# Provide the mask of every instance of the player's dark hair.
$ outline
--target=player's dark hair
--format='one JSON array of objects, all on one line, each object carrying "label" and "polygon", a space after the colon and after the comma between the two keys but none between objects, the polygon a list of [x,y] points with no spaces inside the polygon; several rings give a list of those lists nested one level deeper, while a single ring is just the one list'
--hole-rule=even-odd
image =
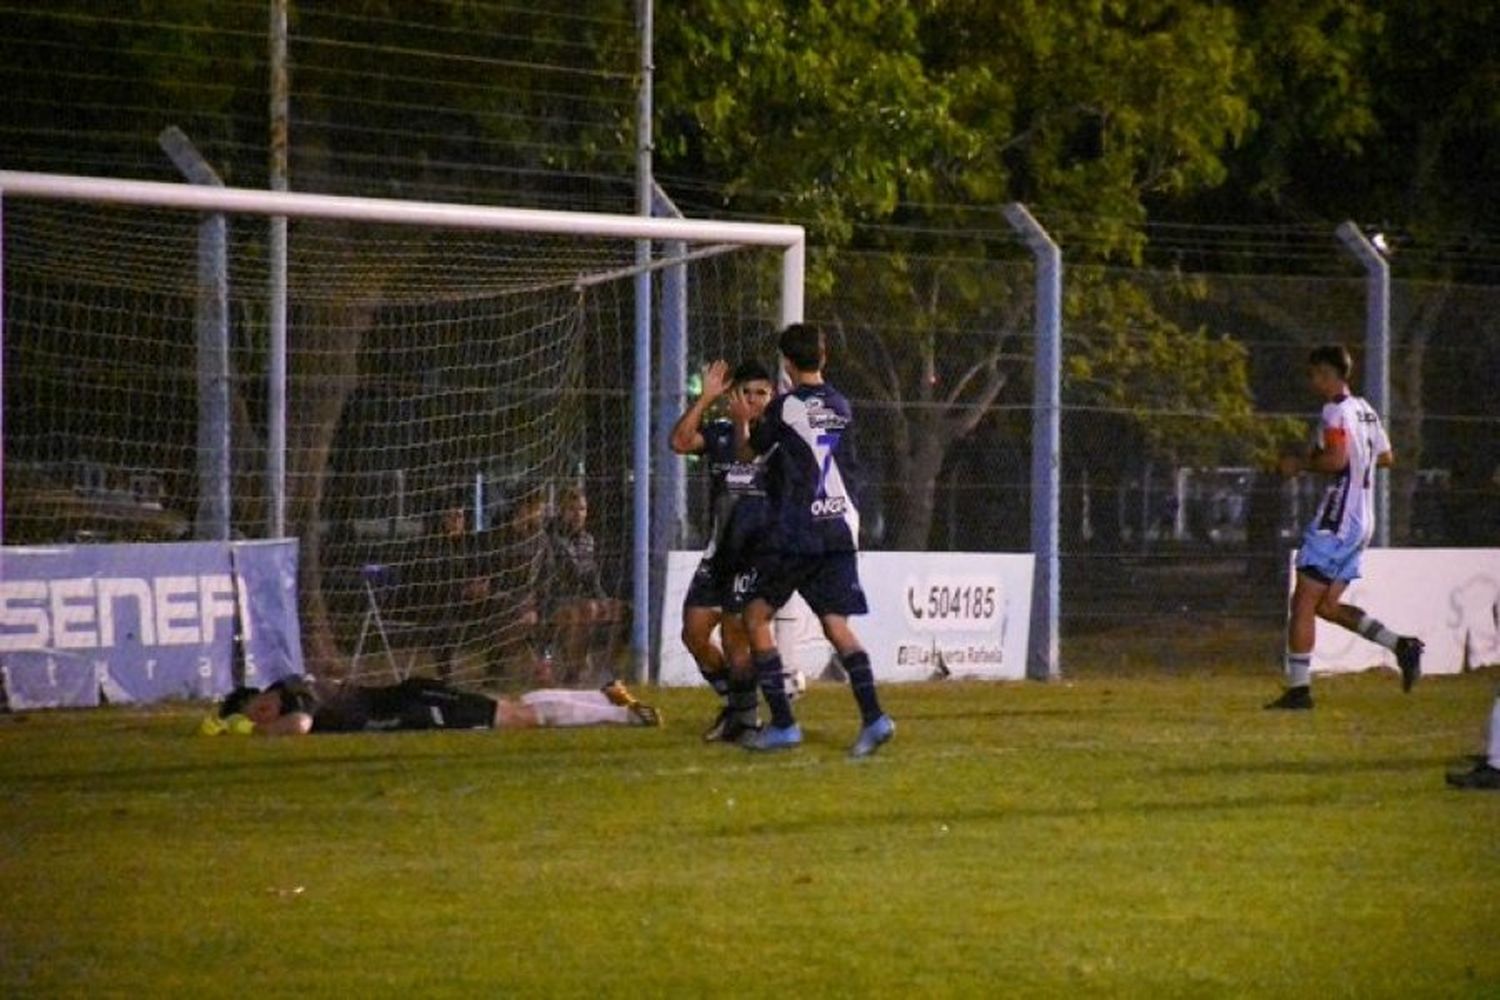
[{"label": "player's dark hair", "polygon": [[1308,362],[1309,366],[1323,365],[1332,368],[1343,379],[1347,380],[1353,368],[1353,363],[1349,351],[1341,344],[1325,344],[1315,348],[1308,354]]},{"label": "player's dark hair", "polygon": [[221,703],[218,712],[219,718],[227,718],[232,715],[241,714],[250,700],[261,692],[258,688],[246,686],[238,686],[225,697]]},{"label": "player's dark hair", "polygon": [[735,385],[742,385],[748,382],[759,381],[773,382],[775,381],[768,368],[758,360],[748,359],[741,362],[734,370],[732,380]]},{"label": "player's dark hair", "polygon": [[793,323],[785,328],[779,336],[778,345],[781,354],[790,361],[798,371],[811,373],[819,371],[822,367],[823,347],[823,337],[819,331],[803,323]]}]

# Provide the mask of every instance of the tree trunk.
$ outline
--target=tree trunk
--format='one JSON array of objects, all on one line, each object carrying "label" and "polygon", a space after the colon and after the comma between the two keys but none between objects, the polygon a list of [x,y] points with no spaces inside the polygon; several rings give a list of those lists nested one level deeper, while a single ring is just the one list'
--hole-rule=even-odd
[{"label": "tree trunk", "polygon": [[[1400,420],[1395,420],[1396,413],[1393,405],[1393,426],[1389,430],[1396,459],[1391,485],[1391,545],[1410,544],[1416,491],[1423,450],[1424,374],[1426,350],[1448,298],[1448,288],[1444,286],[1427,292],[1431,298],[1416,304],[1404,344],[1397,338],[1402,351],[1392,369],[1393,404],[1400,405]],[[1408,294],[1418,295],[1418,287],[1409,287]]]},{"label": "tree trunk", "polygon": [[346,664],[335,637],[323,589],[321,514],[330,454],[346,403],[358,384],[358,352],[364,333],[373,323],[375,310],[372,304],[322,304],[305,309],[306,322],[295,329],[295,349],[289,352],[287,452],[288,531],[300,539],[299,583],[304,654],[308,671],[320,675],[339,674]]},{"label": "tree trunk", "polygon": [[930,426],[934,421],[920,420],[918,432],[911,437],[911,447],[898,452],[896,466],[896,481],[902,485],[894,517],[894,531],[890,536],[893,549],[904,551],[925,551],[929,547],[935,512],[935,490],[949,443],[941,428]]}]

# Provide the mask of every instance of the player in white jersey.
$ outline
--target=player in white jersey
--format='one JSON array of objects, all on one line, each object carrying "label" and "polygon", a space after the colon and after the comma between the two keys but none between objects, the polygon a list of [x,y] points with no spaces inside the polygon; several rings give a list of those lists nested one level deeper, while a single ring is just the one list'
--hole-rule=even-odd
[{"label": "player in white jersey", "polygon": [[1374,486],[1376,469],[1391,466],[1393,459],[1390,443],[1379,417],[1364,399],[1351,394],[1347,381],[1353,364],[1348,351],[1340,345],[1324,345],[1312,351],[1307,362],[1311,390],[1324,401],[1317,441],[1306,459],[1287,472],[1312,471],[1332,477],[1324,497],[1303,536],[1296,563],[1296,581],[1291,603],[1285,662],[1287,689],[1267,709],[1311,709],[1310,676],[1316,617],[1320,617],[1352,631],[1396,653],[1404,690],[1408,691],[1420,675],[1421,641],[1414,637],[1399,636],[1359,608],[1339,601],[1345,589],[1360,576],[1360,560],[1374,530]]},{"label": "player in white jersey", "polygon": [[1456,788],[1464,789],[1500,791],[1500,694],[1496,695],[1489,721],[1486,752],[1475,756],[1472,768],[1466,771],[1450,772],[1447,776],[1447,783]]}]

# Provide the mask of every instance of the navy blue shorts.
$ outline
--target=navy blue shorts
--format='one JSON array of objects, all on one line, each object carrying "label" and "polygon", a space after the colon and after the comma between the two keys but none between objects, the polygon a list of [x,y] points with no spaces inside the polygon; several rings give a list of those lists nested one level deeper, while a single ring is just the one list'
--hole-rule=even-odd
[{"label": "navy blue shorts", "polygon": [[732,581],[728,576],[720,571],[714,558],[705,556],[700,562],[690,582],[683,604],[684,608],[710,608],[719,609],[725,606]]},{"label": "navy blue shorts", "polygon": [[753,568],[737,573],[727,568],[721,560],[705,558],[700,563],[689,585],[683,604],[684,610],[692,608],[708,608],[719,609],[729,614],[740,614],[752,595],[756,574]]},{"label": "navy blue shorts", "polygon": [[826,615],[854,616],[868,613],[867,601],[859,580],[857,551],[843,551],[812,555],[768,552],[757,559],[753,570],[742,583],[738,580],[736,590],[743,586],[747,597],[762,599],[774,608],[782,607],[796,591],[800,593],[816,616],[822,617]]}]

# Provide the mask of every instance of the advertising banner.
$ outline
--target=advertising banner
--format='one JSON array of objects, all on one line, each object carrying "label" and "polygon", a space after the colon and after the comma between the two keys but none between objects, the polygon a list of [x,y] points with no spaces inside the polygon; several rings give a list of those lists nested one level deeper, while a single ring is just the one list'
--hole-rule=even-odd
[{"label": "advertising banner", "polygon": [[0,674],[12,709],[91,706],[105,699],[112,703],[149,702],[172,698],[214,698],[228,692],[240,677],[258,685],[303,668],[296,610],[296,540],[233,543],[203,542],[0,548]]},{"label": "advertising banner", "polygon": [[[1424,674],[1453,674],[1472,667],[1500,664],[1500,549],[1369,549],[1363,554],[1362,577],[1351,584],[1341,600],[1360,607],[1398,633],[1416,635],[1427,645],[1423,660]],[[1393,653],[1338,626],[1318,620],[1313,662],[1315,672],[1353,672],[1381,665],[1396,666]]]},{"label": "advertising banner", "polygon": [[[882,682],[916,681],[949,676],[957,678],[1022,679],[1025,675],[1034,557],[1030,554],[926,552],[861,552],[860,577],[871,613],[854,620],[854,627],[871,656],[877,678]],[[680,641],[682,601],[701,553],[677,551],[669,554],[663,609],[660,680],[661,684],[701,684],[696,666]],[[821,674],[832,652],[805,610],[799,615],[789,605],[778,622],[777,634],[784,661],[815,679]]]}]

